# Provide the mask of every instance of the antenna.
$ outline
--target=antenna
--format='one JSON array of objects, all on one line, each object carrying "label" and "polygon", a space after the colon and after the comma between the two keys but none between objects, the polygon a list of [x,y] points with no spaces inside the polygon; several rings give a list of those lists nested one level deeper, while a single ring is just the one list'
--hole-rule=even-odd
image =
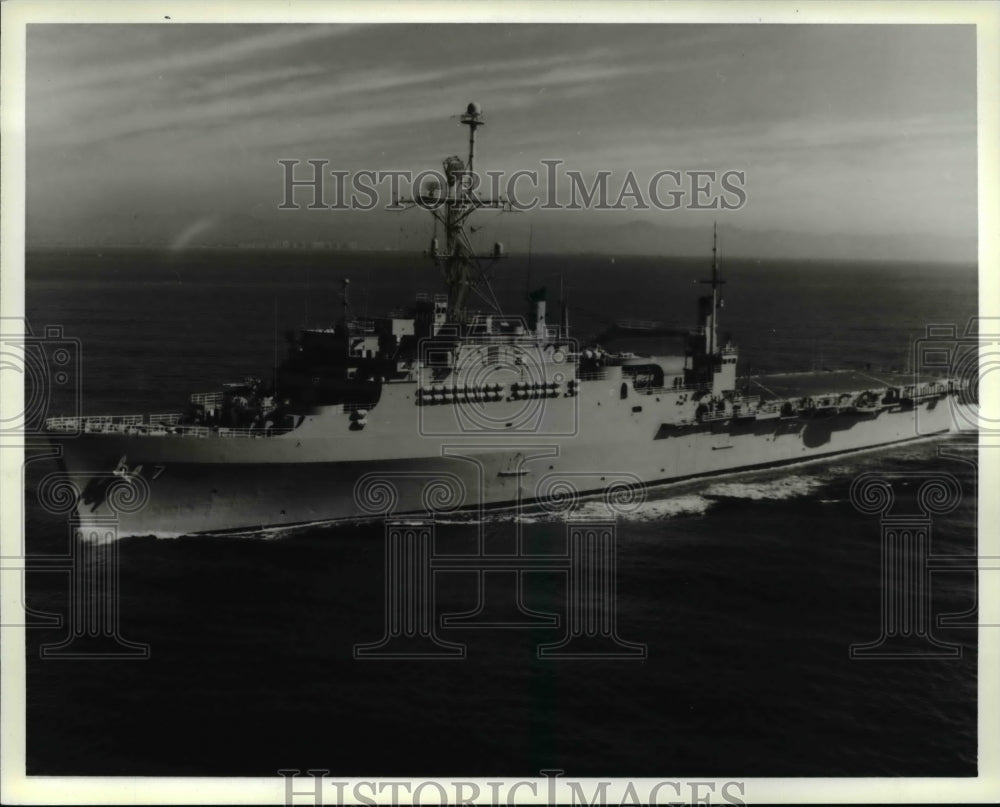
[{"label": "antenna", "polygon": [[569,321],[567,300],[564,292],[563,275],[564,274],[560,273],[560,334],[563,339],[569,339]]},{"label": "antenna", "polygon": [[366,276],[364,290],[364,300],[363,317],[367,320],[369,313],[369,294],[371,282],[371,264],[369,263],[366,268]]},{"label": "antenna", "polygon": [[727,282],[719,277],[718,249],[718,233],[717,222],[713,222],[712,275],[711,280],[703,280],[699,283],[712,285],[712,301],[711,320],[707,336],[707,347],[706,352],[711,356],[717,351],[717,319],[720,300],[720,287]]},{"label": "antenna", "polygon": [[469,126],[469,153],[467,166],[467,170],[471,173],[473,169],[474,162],[475,142],[476,129],[480,126],[485,125],[481,108],[478,103],[473,102],[468,104],[466,112],[460,119],[461,123]]},{"label": "antenna", "polygon": [[527,260],[525,282],[525,294],[527,295],[531,293],[532,257],[533,224],[529,224],[529,234]]},{"label": "antenna", "polygon": [[[481,107],[476,103],[470,103],[459,121],[469,127],[469,152],[467,164],[455,155],[444,160],[444,175],[447,186],[428,185],[426,190],[420,190],[415,198],[396,200],[401,207],[420,205],[433,216],[436,225],[441,224],[444,243],[439,248],[435,234],[430,255],[442,272],[448,287],[448,321],[464,329],[468,314],[466,307],[468,296],[473,292],[486,299],[477,287],[481,283],[490,286],[488,278],[465,227],[465,221],[478,209],[491,208],[509,212],[512,208],[504,197],[482,198],[466,180],[474,168],[476,130],[485,123]],[[496,244],[490,260],[495,261],[504,258],[502,245]]]},{"label": "antenna", "polygon": [[713,259],[712,265],[713,277],[713,281],[717,280],[718,266],[718,259],[717,239],[718,237],[717,222],[713,222],[713,245],[712,249]]},{"label": "antenna", "polygon": [[278,356],[277,322],[278,318],[278,299],[276,295],[273,300],[273,350],[272,381],[273,395],[276,400],[278,396],[278,384],[277,380]]},{"label": "antenna", "polygon": [[[713,222],[713,275],[716,279],[716,284],[721,286],[724,282],[721,278],[721,261],[719,257],[721,250],[718,245],[718,233],[717,222]],[[718,302],[720,308],[724,307],[724,302],[720,291]]]}]

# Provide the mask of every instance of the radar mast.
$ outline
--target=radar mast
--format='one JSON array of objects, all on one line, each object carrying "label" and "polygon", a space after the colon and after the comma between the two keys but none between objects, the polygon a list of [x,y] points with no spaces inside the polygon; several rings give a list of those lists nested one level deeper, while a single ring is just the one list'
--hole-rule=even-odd
[{"label": "radar mast", "polygon": [[[443,246],[436,236],[432,239],[429,255],[442,271],[448,290],[447,321],[461,333],[468,319],[467,304],[470,292],[477,291],[480,283],[487,280],[482,257],[477,255],[465,227],[465,222],[474,211],[483,207],[511,211],[509,201],[502,198],[483,198],[476,191],[477,184],[473,172],[477,129],[486,123],[478,103],[469,103],[459,122],[469,127],[469,149],[467,163],[457,156],[447,157],[443,163],[443,176],[447,186],[443,188],[436,182],[418,190],[417,199],[403,201],[422,206],[431,213],[444,231]],[[496,243],[488,259],[491,263],[504,257],[502,245]],[[495,297],[487,303],[499,309]]]}]

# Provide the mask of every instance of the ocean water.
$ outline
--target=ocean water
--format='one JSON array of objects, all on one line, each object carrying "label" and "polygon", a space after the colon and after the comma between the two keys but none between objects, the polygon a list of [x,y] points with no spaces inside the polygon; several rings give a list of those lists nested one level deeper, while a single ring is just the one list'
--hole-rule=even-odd
[{"label": "ocean water", "polygon": [[[963,486],[961,505],[932,524],[932,552],[955,557],[976,552],[976,465],[953,457],[963,438],[949,436],[774,470],[737,474],[658,488],[617,524],[617,634],[647,647],[645,659],[540,660],[537,645],[559,640],[561,628],[440,628],[441,639],[466,644],[466,658],[452,661],[355,661],[354,644],[377,641],[384,633],[384,527],[379,524],[326,526],[240,537],[120,540],[120,635],[150,647],[149,660],[59,661],[40,658],[40,647],[64,638],[66,627],[34,627],[27,632],[27,763],[31,775],[274,775],[279,768],[326,768],[338,775],[529,776],[553,767],[571,776],[972,776],[977,770],[977,635],[975,627],[935,627],[936,639],[962,648],[959,659],[852,660],[849,647],[879,637],[880,595],[880,520],[851,506],[850,482],[862,472],[951,472]],[[189,394],[250,373],[266,377],[288,329],[329,324],[340,314],[340,278],[350,277],[354,311],[373,313],[408,303],[417,290],[437,291],[441,284],[417,255],[108,251],[30,253],[27,265],[27,317],[36,331],[57,324],[82,343],[84,410],[99,414],[178,411]],[[911,343],[932,323],[964,325],[977,309],[974,266],[755,263],[728,261],[724,323],[741,348],[741,367],[772,371],[833,367],[905,367]],[[614,318],[653,319],[688,327],[707,261],[538,256],[507,262],[497,274],[498,295],[510,312],[520,310],[526,289],[546,285],[554,305],[561,279],[577,336],[599,332]],[[464,547],[481,528],[489,540],[506,541],[519,529],[529,553],[564,552],[568,524],[554,515],[497,513],[479,523],[457,517],[435,526],[438,547]],[[37,507],[33,488],[52,465],[36,461],[26,475],[27,547],[36,554],[66,552],[67,525]],[[933,614],[964,613],[975,606],[975,579],[969,571],[933,573]],[[28,606],[40,615],[69,613],[69,575],[50,571],[28,574]],[[438,613],[466,612],[477,604],[476,575],[450,571],[435,578]],[[524,574],[524,605],[541,612],[562,612],[567,580],[559,572]],[[600,504],[587,502],[581,514],[599,517]]]}]

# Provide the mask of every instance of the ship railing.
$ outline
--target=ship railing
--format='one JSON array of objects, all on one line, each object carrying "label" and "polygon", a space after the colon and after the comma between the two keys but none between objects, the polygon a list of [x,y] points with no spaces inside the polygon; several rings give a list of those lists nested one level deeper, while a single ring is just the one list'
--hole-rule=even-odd
[{"label": "ship railing", "polygon": [[191,404],[200,405],[207,408],[211,408],[221,406],[224,400],[224,393],[220,392],[212,392],[208,393],[192,393],[190,397]]},{"label": "ship railing", "polygon": [[947,394],[950,380],[936,380],[919,384],[911,387],[906,387],[903,391],[903,397],[909,397],[916,401],[932,398]]},{"label": "ship railing", "polygon": [[707,391],[711,388],[709,384],[696,384],[692,385],[670,386],[646,387],[635,387],[636,393],[646,395],[663,395],[673,393],[689,393]]},{"label": "ship railing", "polygon": [[119,422],[115,422],[99,424],[95,424],[87,423],[84,430],[89,432],[106,433],[120,433],[132,435],[146,434],[150,433],[159,434],[165,433],[167,427],[163,424],[147,424],[141,421]]},{"label": "ship railing", "polygon": [[235,428],[219,427],[215,435],[222,438],[242,438],[246,439],[267,438],[272,436],[270,432],[261,429]]},{"label": "ship railing", "polygon": [[754,411],[763,414],[781,413],[783,405],[787,402],[781,401],[771,401],[759,405]]},{"label": "ship railing", "polygon": [[84,431],[96,431],[123,432],[127,429],[142,424],[144,419],[143,415],[121,415],[119,416],[88,416],[81,418],[81,426]]},{"label": "ship railing", "polygon": [[96,434],[115,434],[160,436],[171,435],[204,438],[213,437],[236,438],[267,438],[287,431],[289,429],[235,428],[180,424],[182,415],[170,413],[149,415],[148,423],[143,415],[68,416],[47,418],[46,429],[53,432],[82,432]]},{"label": "ship railing", "polygon": [[734,415],[732,411],[728,410],[708,410],[703,412],[700,418],[703,421],[714,421],[731,419]]},{"label": "ship railing", "polygon": [[583,381],[606,380],[610,375],[608,367],[600,367],[596,369],[583,371],[579,371],[577,375],[579,380]]},{"label": "ship railing", "polygon": [[177,413],[169,413],[165,414],[149,414],[149,424],[152,426],[160,425],[167,426],[174,426],[179,424],[182,418],[182,415]]},{"label": "ship railing", "polygon": [[146,428],[145,415],[100,415],[51,417],[46,420],[46,429],[50,431],[119,432],[123,433],[140,429]]},{"label": "ship railing", "polygon": [[180,436],[204,438],[210,437],[212,433],[212,428],[204,426],[180,426],[172,429],[172,433]]},{"label": "ship railing", "polygon": [[51,417],[46,419],[45,424],[47,431],[76,431],[82,427],[83,419],[76,417]]},{"label": "ship railing", "polygon": [[348,331],[352,334],[374,334],[376,331],[376,322],[371,319],[356,319],[347,322]]},{"label": "ship railing", "polygon": [[208,438],[247,439],[268,438],[287,431],[287,429],[276,429],[221,427],[198,426],[192,425],[172,426],[167,433],[185,437]]},{"label": "ship railing", "polygon": [[46,419],[45,424],[46,430],[51,431],[77,431],[81,426],[83,419],[78,417],[61,416],[59,417],[50,417]]},{"label": "ship railing", "polygon": [[144,420],[144,416],[140,414],[136,415],[121,415],[99,416],[86,416],[84,422],[94,424],[128,426],[141,424]]}]

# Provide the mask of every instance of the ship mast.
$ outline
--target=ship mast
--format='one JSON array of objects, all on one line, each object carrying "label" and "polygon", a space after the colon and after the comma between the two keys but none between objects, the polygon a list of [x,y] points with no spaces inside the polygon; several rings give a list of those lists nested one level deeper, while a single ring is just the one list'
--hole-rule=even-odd
[{"label": "ship mast", "polygon": [[[503,198],[483,198],[476,194],[471,180],[475,157],[476,130],[486,124],[480,106],[471,102],[460,119],[460,123],[469,127],[469,149],[467,163],[456,156],[448,157],[443,164],[447,188],[421,191],[418,200],[404,200],[419,204],[430,212],[444,229],[444,244],[440,245],[437,238],[433,238],[429,254],[442,270],[448,289],[447,321],[462,330],[468,317],[466,306],[469,294],[483,277],[477,256],[465,227],[465,222],[474,211],[482,207],[494,208],[509,211],[511,205]],[[495,244],[491,259],[496,260],[503,257],[501,244]]]},{"label": "ship mast", "polygon": [[475,140],[476,130],[479,126],[485,125],[481,110],[478,104],[474,103],[470,103],[465,114],[460,118],[461,124],[469,126],[469,153],[467,166],[467,170],[471,173],[474,169]]},{"label": "ship mast", "polygon": [[726,283],[719,276],[718,245],[717,221],[713,226],[712,269],[712,276],[710,280],[701,280],[702,284],[710,284],[712,288],[711,309],[711,318],[706,335],[706,353],[711,356],[717,354],[718,348],[717,322],[720,297],[720,287]]}]

